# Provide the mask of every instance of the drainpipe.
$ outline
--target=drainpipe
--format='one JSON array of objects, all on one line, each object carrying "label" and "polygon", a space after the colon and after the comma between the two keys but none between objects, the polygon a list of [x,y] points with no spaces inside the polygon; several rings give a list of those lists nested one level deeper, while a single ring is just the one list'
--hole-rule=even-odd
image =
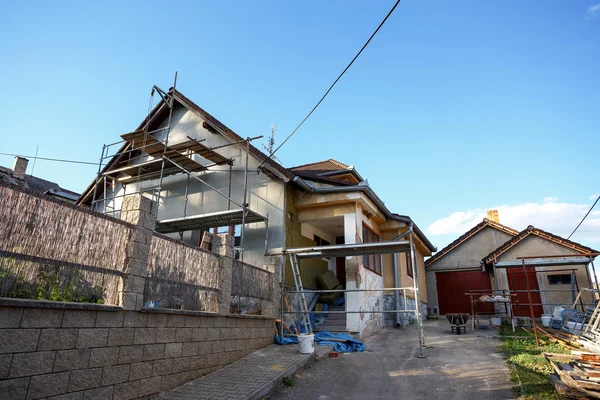
[{"label": "drainpipe", "polygon": [[[394,283],[394,287],[399,288],[399,279],[397,257],[397,253],[394,253],[392,258],[393,262]],[[413,232],[413,223],[411,220],[408,230],[399,235],[392,239],[392,241],[396,241],[400,240],[407,235]],[[399,292],[397,289],[395,292],[395,309],[399,311],[400,307],[400,303]],[[400,321],[400,312],[398,311],[396,313],[396,318],[395,327],[401,327],[402,325]],[[406,302],[406,299],[403,300]]]}]

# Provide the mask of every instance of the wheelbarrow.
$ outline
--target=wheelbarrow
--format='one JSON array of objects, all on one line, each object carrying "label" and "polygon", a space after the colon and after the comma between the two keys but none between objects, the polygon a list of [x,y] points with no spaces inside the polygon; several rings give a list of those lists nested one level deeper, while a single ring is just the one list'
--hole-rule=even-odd
[{"label": "wheelbarrow", "polygon": [[445,315],[451,326],[451,332],[459,334],[462,332],[466,333],[466,325],[469,318],[471,314],[465,313],[450,313]]}]

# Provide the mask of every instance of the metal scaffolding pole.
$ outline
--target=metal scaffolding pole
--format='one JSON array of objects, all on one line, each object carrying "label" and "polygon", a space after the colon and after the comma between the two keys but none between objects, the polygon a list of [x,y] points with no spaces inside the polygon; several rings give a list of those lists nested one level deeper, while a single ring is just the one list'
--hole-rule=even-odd
[{"label": "metal scaffolding pole", "polygon": [[[177,78],[177,72],[175,72],[174,82],[172,92],[169,99],[169,113],[167,122],[166,137],[164,144],[162,163],[160,173],[159,185],[158,189],[156,211],[156,217],[158,221],[158,214],[160,203],[160,199],[162,188],[163,179],[165,163],[164,153],[166,153],[167,149],[171,124],[174,102],[174,93],[176,88]],[[159,93],[164,101],[164,98],[159,90]]]},{"label": "metal scaffolding pole", "polygon": [[244,251],[245,227],[246,215],[248,206],[247,199],[247,190],[248,172],[249,150],[250,143],[250,139],[248,136],[246,143],[246,156],[245,163],[244,186],[243,199],[242,206],[243,210],[242,219],[241,231],[240,246],[240,259],[243,263],[244,257]]},{"label": "metal scaffolding pole", "polygon": [[414,294],[415,300],[415,311],[417,319],[420,349],[420,353],[419,358],[425,358],[423,351],[425,345],[425,339],[423,325],[422,315],[420,311],[420,290],[419,286],[418,265],[417,263],[415,247],[413,239],[413,235],[412,232],[409,236],[410,244],[410,254],[412,263],[413,275]]}]

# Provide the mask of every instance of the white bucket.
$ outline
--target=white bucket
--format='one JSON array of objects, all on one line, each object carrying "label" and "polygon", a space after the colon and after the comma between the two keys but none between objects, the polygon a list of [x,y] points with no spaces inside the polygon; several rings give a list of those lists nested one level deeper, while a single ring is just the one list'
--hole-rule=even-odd
[{"label": "white bucket", "polygon": [[490,324],[493,326],[500,326],[501,324],[501,318],[499,317],[490,317]]},{"label": "white bucket", "polygon": [[310,354],[314,352],[314,345],[313,347],[314,339],[314,335],[312,334],[299,334],[298,337],[299,348],[299,352],[303,354]]},{"label": "white bucket", "polygon": [[551,322],[552,316],[551,314],[543,314],[541,317],[542,323],[544,327],[549,327]]}]

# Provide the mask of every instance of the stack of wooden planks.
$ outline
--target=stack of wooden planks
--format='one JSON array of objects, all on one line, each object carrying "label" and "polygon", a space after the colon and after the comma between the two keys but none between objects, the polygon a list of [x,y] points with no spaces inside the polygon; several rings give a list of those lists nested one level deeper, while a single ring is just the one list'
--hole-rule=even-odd
[{"label": "stack of wooden planks", "polygon": [[571,355],[565,354],[543,353],[544,357],[546,358],[553,368],[555,373],[551,375],[550,379],[559,393],[565,397],[574,398],[593,398],[600,399],[600,354],[577,351],[573,351]]}]

